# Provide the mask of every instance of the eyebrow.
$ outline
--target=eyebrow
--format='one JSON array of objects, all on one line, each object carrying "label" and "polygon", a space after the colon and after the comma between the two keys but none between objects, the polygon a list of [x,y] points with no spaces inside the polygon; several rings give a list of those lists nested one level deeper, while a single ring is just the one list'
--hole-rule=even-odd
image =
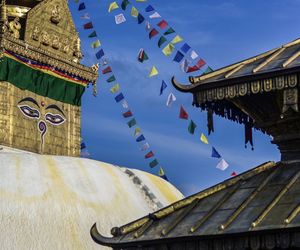
[{"label": "eyebrow", "polygon": [[54,104],[52,105],[48,105],[50,106],[46,107],[46,110],[51,109],[55,109],[61,113],[65,116],[64,112],[56,105]]},{"label": "eyebrow", "polygon": [[18,102],[18,104],[19,104],[26,101],[32,102],[34,104],[38,107],[40,108],[39,103],[38,105],[37,101],[30,97],[27,97],[23,99]]}]

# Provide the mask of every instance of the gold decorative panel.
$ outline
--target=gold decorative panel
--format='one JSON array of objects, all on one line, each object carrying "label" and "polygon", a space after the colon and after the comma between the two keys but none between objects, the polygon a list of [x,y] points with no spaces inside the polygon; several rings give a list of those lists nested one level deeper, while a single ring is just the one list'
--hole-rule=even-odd
[{"label": "gold decorative panel", "polygon": [[38,95],[28,91],[19,89],[12,85],[6,82],[0,82],[0,144],[15,148],[43,154],[57,155],[76,156],[80,156],[80,123],[81,111],[80,107],[67,104],[44,97]]}]

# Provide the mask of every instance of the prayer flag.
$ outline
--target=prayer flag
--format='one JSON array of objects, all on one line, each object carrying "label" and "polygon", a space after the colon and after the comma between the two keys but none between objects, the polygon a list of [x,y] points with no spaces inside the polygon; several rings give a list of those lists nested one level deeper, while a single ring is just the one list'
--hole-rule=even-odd
[{"label": "prayer flag", "polygon": [[114,75],[110,77],[106,80],[108,83],[110,83],[116,80],[115,76]]},{"label": "prayer flag", "polygon": [[165,56],[170,56],[174,50],[175,48],[173,44],[171,43],[168,44],[168,45],[164,47],[162,51]]},{"label": "prayer flag", "polygon": [[213,70],[209,65],[203,73],[203,75],[208,74],[214,71]]},{"label": "prayer flag", "polygon": [[166,42],[168,40],[163,36],[162,35],[159,39],[158,44],[159,49],[160,48],[162,44]]},{"label": "prayer flag", "polygon": [[84,29],[92,29],[93,27],[93,26],[92,22],[89,22],[83,25]]},{"label": "prayer flag", "polygon": [[134,118],[132,119],[131,120],[127,122],[128,127],[130,128],[136,125],[136,120]]},{"label": "prayer flag", "polygon": [[190,63],[186,60],[188,59],[183,59],[185,60],[181,62],[180,67],[182,71],[186,73],[188,69],[188,64]]},{"label": "prayer flag", "polygon": [[95,49],[96,48],[100,46],[101,46],[100,40],[99,39],[95,41],[91,44],[91,47]]},{"label": "prayer flag", "polygon": [[184,119],[187,120],[189,116],[188,114],[182,105],[181,104],[179,117],[180,119]]},{"label": "prayer flag", "polygon": [[125,12],[126,8],[130,2],[127,0],[123,0],[121,4],[122,11],[123,9]]},{"label": "prayer flag", "polygon": [[184,54],[183,54],[179,51],[178,50],[173,60],[174,61],[179,63],[184,57]]},{"label": "prayer flag", "polygon": [[151,151],[145,155],[145,159],[146,159],[150,158],[154,156],[154,153]]},{"label": "prayer flag", "polygon": [[108,11],[109,13],[114,10],[119,8],[118,4],[116,3],[118,2],[112,2],[109,6]]},{"label": "prayer flag", "polygon": [[186,43],[184,43],[181,48],[181,51],[185,53],[187,53],[191,47]]},{"label": "prayer flag", "polygon": [[161,21],[156,25],[162,29],[165,29],[168,25],[168,23],[164,20]]},{"label": "prayer flag", "polygon": [[96,31],[93,31],[88,37],[90,38],[97,37]]},{"label": "prayer flag", "polygon": [[127,118],[133,116],[132,112],[129,110],[126,112],[125,112],[122,114],[124,118]]},{"label": "prayer flag", "polygon": [[149,31],[151,28],[151,26],[149,22],[147,22],[145,28],[146,26],[146,31]]},{"label": "prayer flag", "polygon": [[137,17],[139,12],[138,11],[133,5],[131,11],[131,16],[133,17]]},{"label": "prayer flag", "polygon": [[159,33],[154,27],[150,32],[149,35],[149,39],[150,39],[155,36]]},{"label": "prayer flag", "polygon": [[81,19],[85,19],[89,20],[90,18],[89,14],[87,13],[83,14],[85,15],[80,16]]},{"label": "prayer flag", "polygon": [[141,129],[138,127],[136,127],[134,132],[134,136],[136,136],[140,134],[141,133]]},{"label": "prayer flag", "polygon": [[154,11],[154,8],[150,5],[149,5],[145,8],[145,12],[149,12]]},{"label": "prayer flag", "polygon": [[174,94],[172,93],[171,92],[168,96],[166,105],[169,107],[171,107],[173,102],[177,101],[176,100],[176,98]]},{"label": "prayer flag", "polygon": [[81,150],[85,149],[86,147],[85,143],[82,142],[81,145]]},{"label": "prayer flag", "polygon": [[175,44],[181,42],[183,39],[178,35],[176,35],[171,42],[173,44]]},{"label": "prayer flag", "polygon": [[191,52],[191,55],[190,55],[193,60],[197,58],[198,56],[198,55],[193,49]]},{"label": "prayer flag", "polygon": [[150,148],[150,147],[149,143],[144,143],[141,148],[141,151],[144,151]]},{"label": "prayer flag", "polygon": [[164,172],[163,168],[161,166],[158,174],[158,175],[163,179],[167,181],[169,181],[167,177]]},{"label": "prayer flag", "polygon": [[98,60],[102,58],[104,56],[104,52],[103,49],[100,49],[95,55]]},{"label": "prayer flag", "polygon": [[154,12],[153,14],[149,16],[150,19],[159,18],[161,18],[160,14],[158,12]]},{"label": "prayer flag", "polygon": [[144,16],[139,13],[137,18],[138,20],[138,24],[139,24],[143,23],[145,19]]},{"label": "prayer flag", "polygon": [[146,2],[148,0],[136,0],[136,2]]},{"label": "prayer flag", "polygon": [[163,79],[162,82],[160,90],[160,95],[162,95],[164,90],[167,88],[167,85]]},{"label": "prayer flag", "polygon": [[156,167],[158,164],[158,163],[157,159],[155,159],[149,163],[149,166],[152,168]]},{"label": "prayer flag", "polygon": [[115,22],[116,24],[120,24],[126,22],[126,20],[125,16],[121,13],[121,14],[115,16]]},{"label": "prayer flag", "polygon": [[221,160],[216,167],[217,168],[223,171],[227,169],[229,166],[229,164],[223,159],[221,159]]},{"label": "prayer flag", "polygon": [[154,65],[151,69],[150,74],[149,72],[149,77],[152,77],[158,75],[158,71]]},{"label": "prayer flag", "polygon": [[128,109],[129,108],[128,104],[126,100],[123,100],[122,102],[122,106],[124,109]]},{"label": "prayer flag", "polygon": [[165,33],[164,31],[164,35],[168,35],[173,33],[176,31],[174,29],[170,27]]},{"label": "prayer flag", "polygon": [[216,158],[221,158],[221,156],[218,152],[213,146],[212,149],[211,157]]},{"label": "prayer flag", "polygon": [[115,98],[116,102],[119,102],[124,99],[124,95],[122,93],[118,94]]},{"label": "prayer flag", "polygon": [[75,3],[78,3],[80,1],[78,0],[74,0]]},{"label": "prayer flag", "polygon": [[231,173],[232,178],[233,177],[237,176],[237,173],[235,171]]},{"label": "prayer flag", "polygon": [[200,69],[196,66],[198,65],[195,65],[191,67],[188,67],[186,73],[190,73],[196,71],[198,71]]},{"label": "prayer flag", "polygon": [[201,134],[200,138],[201,142],[203,142],[205,144],[209,144],[207,137],[202,133]]},{"label": "prayer flag", "polygon": [[197,126],[193,121],[194,120],[191,120],[189,126],[188,125],[188,130],[190,134],[194,134],[195,130]]},{"label": "prayer flag", "polygon": [[85,8],[85,3],[80,3],[78,9],[80,11],[85,9],[86,7]]},{"label": "prayer flag", "polygon": [[115,84],[110,90],[111,93],[115,93],[119,91],[120,87],[120,85],[119,84]]},{"label": "prayer flag", "polygon": [[112,70],[110,66],[106,67],[106,68],[102,70],[102,74],[106,74],[112,72]]},{"label": "prayer flag", "polygon": [[149,59],[147,54],[145,53],[144,49],[140,49],[138,55],[138,61],[142,63],[146,60],[148,60]]},{"label": "prayer flag", "polygon": [[199,69],[205,65],[207,63],[202,59],[198,60],[198,62],[196,64],[196,65]]},{"label": "prayer flag", "polygon": [[140,135],[136,140],[138,142],[144,141],[145,139],[144,135]]}]

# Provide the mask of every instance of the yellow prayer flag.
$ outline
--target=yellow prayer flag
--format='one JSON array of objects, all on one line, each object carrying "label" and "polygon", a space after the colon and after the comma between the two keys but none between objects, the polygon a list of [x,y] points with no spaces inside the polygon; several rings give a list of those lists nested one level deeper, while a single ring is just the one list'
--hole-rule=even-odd
[{"label": "yellow prayer flag", "polygon": [[119,91],[120,87],[120,85],[119,84],[115,84],[110,90],[111,93],[115,93]]},{"label": "yellow prayer flag", "polygon": [[175,48],[173,44],[171,43],[170,43],[165,47],[164,48],[162,51],[166,56],[170,56],[174,50]]},{"label": "yellow prayer flag", "polygon": [[98,40],[97,40],[91,44],[91,45],[92,48],[96,48],[100,46],[101,46],[101,42]]},{"label": "yellow prayer flag", "polygon": [[201,135],[200,140],[205,144],[209,144],[208,140],[204,134],[202,132]]},{"label": "yellow prayer flag", "polygon": [[118,4],[116,3],[118,2],[112,2],[109,6],[108,11],[109,13],[114,10],[119,8]]},{"label": "yellow prayer flag", "polygon": [[136,136],[140,134],[141,133],[141,129],[138,127],[135,128],[134,136]]},{"label": "yellow prayer flag", "polygon": [[131,10],[131,16],[133,17],[137,17],[139,13],[137,9],[133,6]]},{"label": "yellow prayer flag", "polygon": [[159,174],[158,172],[159,176],[164,176],[165,175],[164,171],[162,167],[160,167],[159,172]]},{"label": "yellow prayer flag", "polygon": [[147,2],[147,0],[136,0],[136,2]]},{"label": "yellow prayer flag", "polygon": [[171,44],[175,44],[180,42],[184,40],[178,35],[176,35],[171,42]]},{"label": "yellow prayer flag", "polygon": [[149,77],[152,77],[158,75],[158,71],[155,66],[153,66],[149,74]]}]

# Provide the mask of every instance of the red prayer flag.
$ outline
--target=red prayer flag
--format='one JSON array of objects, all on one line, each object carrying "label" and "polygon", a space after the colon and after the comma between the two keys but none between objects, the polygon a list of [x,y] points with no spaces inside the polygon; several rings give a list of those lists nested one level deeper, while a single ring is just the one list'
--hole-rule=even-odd
[{"label": "red prayer flag", "polygon": [[89,22],[83,25],[84,29],[92,29],[93,27],[93,26],[92,22]]},{"label": "red prayer flag", "polygon": [[199,69],[205,65],[207,63],[202,59],[200,59],[197,63],[196,65]]},{"label": "red prayer flag", "polygon": [[190,67],[188,67],[187,72],[188,73],[189,73],[199,70],[199,67],[198,69],[197,65]]},{"label": "red prayer flag", "polygon": [[164,20],[161,21],[156,25],[162,29],[165,29],[168,25],[168,23]]},{"label": "red prayer flag", "polygon": [[133,115],[131,111],[130,110],[128,111],[124,113],[123,112],[123,117],[126,118],[131,117]]},{"label": "red prayer flag", "polygon": [[232,172],[231,176],[233,177],[237,176],[237,173],[236,172]]},{"label": "red prayer flag", "polygon": [[101,71],[103,72],[101,73],[106,74],[112,72],[112,70],[110,66],[107,67]]},{"label": "red prayer flag", "polygon": [[149,39],[150,39],[159,33],[154,27],[150,32],[149,35]]},{"label": "red prayer flag", "polygon": [[180,108],[180,113],[179,118],[182,119],[186,119],[187,120],[189,115],[188,114],[183,107],[182,105]]},{"label": "red prayer flag", "polygon": [[145,155],[145,159],[146,159],[150,158],[154,156],[154,153],[151,151]]}]

